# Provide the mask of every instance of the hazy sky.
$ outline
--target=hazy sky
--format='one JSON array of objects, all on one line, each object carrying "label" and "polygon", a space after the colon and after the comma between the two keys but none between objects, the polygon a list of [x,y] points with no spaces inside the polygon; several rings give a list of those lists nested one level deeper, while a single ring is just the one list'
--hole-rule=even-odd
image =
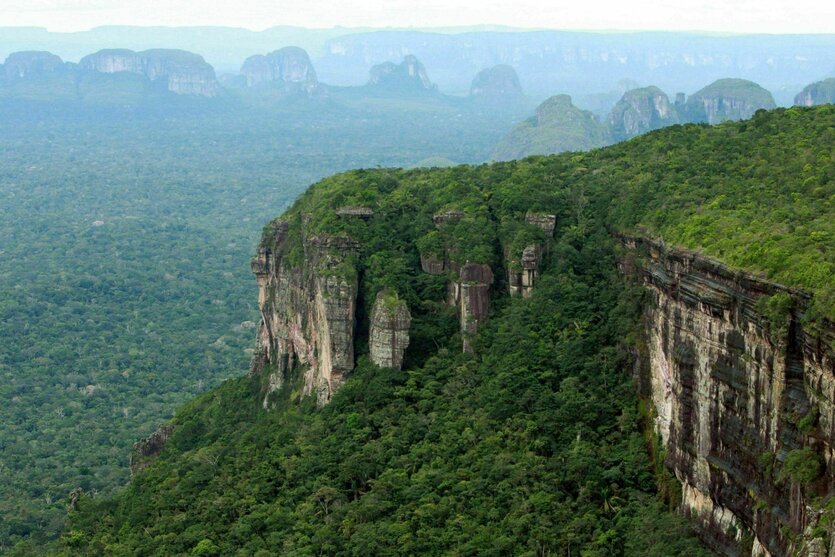
[{"label": "hazy sky", "polygon": [[186,25],[217,25],[243,27],[258,30],[277,25],[293,25],[309,27],[356,26],[436,27],[486,24],[563,29],[684,30],[732,32],[805,33],[835,33],[835,0],[685,0],[661,2],[649,0],[515,0],[341,0],[4,0],[0,0],[0,26],[42,26],[54,31],[78,31],[101,25],[113,24],[181,26]]}]

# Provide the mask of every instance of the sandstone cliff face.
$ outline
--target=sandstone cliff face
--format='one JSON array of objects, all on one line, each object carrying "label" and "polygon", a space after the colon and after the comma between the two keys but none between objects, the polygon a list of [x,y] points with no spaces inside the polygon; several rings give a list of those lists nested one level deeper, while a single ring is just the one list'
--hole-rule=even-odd
[{"label": "sandstone cliff face", "polygon": [[276,226],[270,245],[263,247],[251,264],[258,281],[261,316],[252,370],[256,374],[269,368],[264,405],[269,406],[269,394],[281,387],[295,368],[303,370],[303,395],[315,394],[320,405],[327,403],[354,366],[354,334],[356,314],[357,280],[353,260],[359,245],[348,236],[308,236],[301,230],[304,254],[301,261],[289,261],[287,257],[289,226],[284,222]]},{"label": "sandstone cliff face", "polygon": [[289,93],[299,92],[311,96],[321,93],[321,89],[313,66],[307,51],[297,47],[286,47],[265,55],[255,55],[248,58],[244,63],[241,69],[241,74],[245,77],[247,86],[252,87],[267,84],[284,89]]},{"label": "sandstone cliff face", "polygon": [[160,81],[164,83],[167,90],[177,94],[213,97],[219,93],[219,85],[213,68],[198,55],[178,50],[159,49],[136,52],[125,49],[103,50],[85,57],[79,63],[80,67],[85,70],[108,74],[127,72],[141,75],[152,81]]},{"label": "sandstone cliff face", "polygon": [[414,55],[407,55],[399,65],[391,62],[387,62],[371,67],[368,85],[377,88],[397,92],[419,92],[434,91],[436,88],[432,83],[423,64]]},{"label": "sandstone cliff face", "polygon": [[777,107],[770,92],[753,82],[740,79],[720,79],[690,96],[686,103],[687,120],[693,122],[706,122],[710,124],[714,124],[729,120],[736,120],[749,119],[758,109],[772,109]]},{"label": "sandstone cliff face", "polygon": [[478,330],[479,326],[488,316],[490,300],[490,288],[493,282],[493,274],[489,265],[473,263],[467,263],[460,269],[458,281],[452,283],[452,298],[458,307],[463,352],[473,352],[472,342]]},{"label": "sandstone cliff face", "polygon": [[370,320],[369,347],[371,360],[378,366],[397,369],[401,369],[403,363],[405,351],[409,344],[409,331],[411,324],[411,317],[408,307],[405,302],[386,290],[382,290],[377,295],[374,303]]},{"label": "sandstone cliff face", "polygon": [[6,59],[3,65],[3,74],[7,80],[18,80],[35,78],[48,76],[65,71],[66,67],[60,57],[51,53],[43,51],[23,51],[10,54]]},{"label": "sandstone cliff face", "polygon": [[678,123],[679,119],[676,110],[665,93],[655,86],[627,91],[621,99],[613,108],[608,117],[608,123],[613,141],[620,141],[666,126]]},{"label": "sandstone cliff face", "polygon": [[825,104],[835,103],[835,78],[830,78],[825,80],[808,85],[795,97],[794,104],[800,106],[815,106]]},{"label": "sandstone cliff face", "polygon": [[[735,271],[691,253],[673,250],[647,240],[625,239],[631,254],[621,262],[624,271],[641,275],[651,295],[645,306],[645,330],[649,393],[657,413],[656,426],[667,452],[667,462],[683,485],[683,510],[695,517],[708,544],[724,555],[792,555],[835,555],[821,531],[812,533],[821,513],[812,509],[814,497],[830,492],[835,484],[835,452],[835,361],[832,350],[833,329],[817,335],[804,331],[801,323],[804,294]],[[776,296],[795,301],[795,308],[779,318],[763,316],[761,303]],[[811,473],[804,481],[791,472],[801,457]]]}]

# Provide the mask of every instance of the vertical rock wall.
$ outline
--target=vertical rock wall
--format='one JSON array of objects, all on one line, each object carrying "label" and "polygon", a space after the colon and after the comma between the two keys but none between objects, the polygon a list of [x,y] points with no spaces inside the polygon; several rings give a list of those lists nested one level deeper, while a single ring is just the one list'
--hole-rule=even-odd
[{"label": "vertical rock wall", "polygon": [[[623,271],[641,276],[649,291],[644,322],[650,393],[656,412],[656,426],[667,452],[667,462],[682,484],[683,510],[697,519],[704,541],[724,555],[835,555],[818,549],[830,545],[819,530],[812,534],[819,515],[814,498],[832,492],[835,467],[832,448],[835,437],[835,374],[831,329],[819,336],[805,333],[800,323],[806,294],[751,277],[692,253],[666,248],[658,243],[634,238],[624,240],[630,254],[621,261]],[[776,322],[761,315],[759,300],[777,295],[796,300],[796,308]],[[811,482],[799,483],[785,462],[799,455],[819,460],[820,472]]]},{"label": "vertical rock wall", "polygon": [[287,261],[289,226],[285,223],[278,223],[270,245],[262,247],[251,265],[258,281],[261,319],[252,367],[253,374],[270,368],[264,404],[268,405],[268,396],[282,385],[296,365],[303,368],[303,394],[316,394],[319,404],[325,404],[354,367],[354,352],[353,343],[356,313],[357,279],[351,260],[358,250],[358,243],[345,236],[307,236],[301,230],[304,252],[301,262]]},{"label": "vertical rock wall", "polygon": [[397,369],[401,369],[403,362],[405,351],[409,344],[409,331],[411,323],[411,317],[408,307],[405,302],[386,290],[382,290],[377,295],[372,310],[370,322],[369,344],[370,358],[377,366]]},{"label": "vertical rock wall", "polygon": [[472,341],[480,325],[487,317],[489,310],[490,290],[493,280],[493,274],[489,265],[469,263],[462,267],[459,273],[458,293],[459,315],[463,346],[464,352],[472,352]]}]

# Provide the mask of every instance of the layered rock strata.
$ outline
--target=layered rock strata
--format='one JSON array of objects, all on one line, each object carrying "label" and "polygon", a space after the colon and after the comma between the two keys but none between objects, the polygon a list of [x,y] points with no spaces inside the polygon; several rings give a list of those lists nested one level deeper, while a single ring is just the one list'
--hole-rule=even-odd
[{"label": "layered rock strata", "polygon": [[[682,508],[698,522],[704,540],[723,555],[835,555],[824,528],[815,528],[820,517],[818,496],[829,494],[835,486],[835,452],[835,361],[832,349],[835,332],[829,323],[817,334],[805,330],[801,322],[808,295],[742,273],[691,252],[666,248],[663,244],[643,239],[624,238],[629,254],[621,260],[622,271],[639,275],[651,294],[645,306],[645,392],[652,399],[657,417],[655,424],[666,451],[667,463],[682,485]],[[791,301],[780,315],[763,315],[769,300]],[[799,461],[806,474],[798,474]]]},{"label": "layered rock strata", "polygon": [[488,316],[490,299],[490,288],[494,278],[490,266],[485,264],[467,263],[460,269],[458,282],[453,283],[453,295],[458,307],[460,327],[462,338],[462,347],[464,352],[473,352],[472,342],[478,330],[479,326]]},{"label": "layered rock strata", "polygon": [[261,317],[252,369],[255,374],[269,369],[265,389],[264,407],[269,407],[269,395],[281,387],[295,368],[303,369],[303,395],[315,394],[320,405],[327,403],[354,367],[354,336],[356,313],[357,277],[353,261],[359,247],[356,241],[346,236],[308,236],[302,230],[300,261],[292,261],[287,257],[292,247],[288,244],[289,227],[287,223],[276,224],[270,244],[263,247],[251,264],[258,281]]},{"label": "layered rock strata", "polygon": [[370,321],[369,344],[370,359],[379,367],[401,369],[406,349],[409,344],[409,331],[411,323],[411,316],[407,304],[392,293],[382,289],[377,295],[372,310]]}]

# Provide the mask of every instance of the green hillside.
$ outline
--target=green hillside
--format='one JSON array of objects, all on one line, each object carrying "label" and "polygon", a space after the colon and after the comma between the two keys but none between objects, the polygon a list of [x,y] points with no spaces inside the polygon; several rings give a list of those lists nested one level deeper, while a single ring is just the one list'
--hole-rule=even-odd
[{"label": "green hillside", "polygon": [[[483,116],[438,103],[426,109],[393,102],[388,106],[354,108],[314,105],[258,110],[245,106],[229,107],[173,95],[169,102],[128,107],[0,100],[0,348],[0,555],[17,545],[39,545],[57,537],[66,519],[66,495],[77,486],[105,497],[129,482],[128,457],[133,442],[173,416],[176,407],[228,379],[243,374],[248,365],[258,316],[257,298],[247,263],[265,223],[286,207],[311,183],[333,173],[363,166],[408,166],[428,158],[433,167],[445,160],[482,162],[510,124],[510,117]],[[137,83],[132,74],[119,74],[127,86]]]},{"label": "green hillside", "polygon": [[602,146],[609,142],[606,127],[598,121],[592,113],[575,107],[568,95],[558,95],[548,99],[538,106],[534,116],[516,125],[498,145],[493,154],[493,160],[508,160],[534,154],[550,154],[568,151],[580,151]]},{"label": "green hillside", "polygon": [[[363,293],[393,287],[413,311],[413,336],[405,372],[375,368],[359,348],[358,366],[330,404],[318,411],[311,397],[298,398],[298,381],[286,384],[276,396],[277,408],[266,413],[259,403],[262,377],[235,378],[178,411],[175,432],[157,461],[115,499],[83,497],[61,541],[66,555],[362,555],[411,554],[641,556],[705,555],[684,521],[668,511],[677,500],[676,484],[660,465],[645,409],[634,393],[629,347],[636,342],[642,292],[616,273],[614,230],[659,237],[814,294],[804,318],[811,323],[835,316],[834,248],[835,106],[757,112],[751,120],[714,126],[673,126],[606,149],[489,165],[434,169],[353,171],[331,177],[310,188],[280,220],[307,222],[314,233],[347,233],[361,242],[356,267]],[[491,316],[475,341],[475,355],[461,354],[455,316],[444,308],[445,278],[420,273],[419,253],[438,245],[431,215],[451,208],[465,215],[442,239],[456,248],[456,257],[504,267],[503,252],[514,253],[538,233],[521,224],[527,211],[555,213],[558,224],[532,298],[508,298],[502,272],[494,287]],[[345,205],[374,207],[371,220],[337,218],[334,210]],[[291,236],[288,257],[304,258]]]}]

